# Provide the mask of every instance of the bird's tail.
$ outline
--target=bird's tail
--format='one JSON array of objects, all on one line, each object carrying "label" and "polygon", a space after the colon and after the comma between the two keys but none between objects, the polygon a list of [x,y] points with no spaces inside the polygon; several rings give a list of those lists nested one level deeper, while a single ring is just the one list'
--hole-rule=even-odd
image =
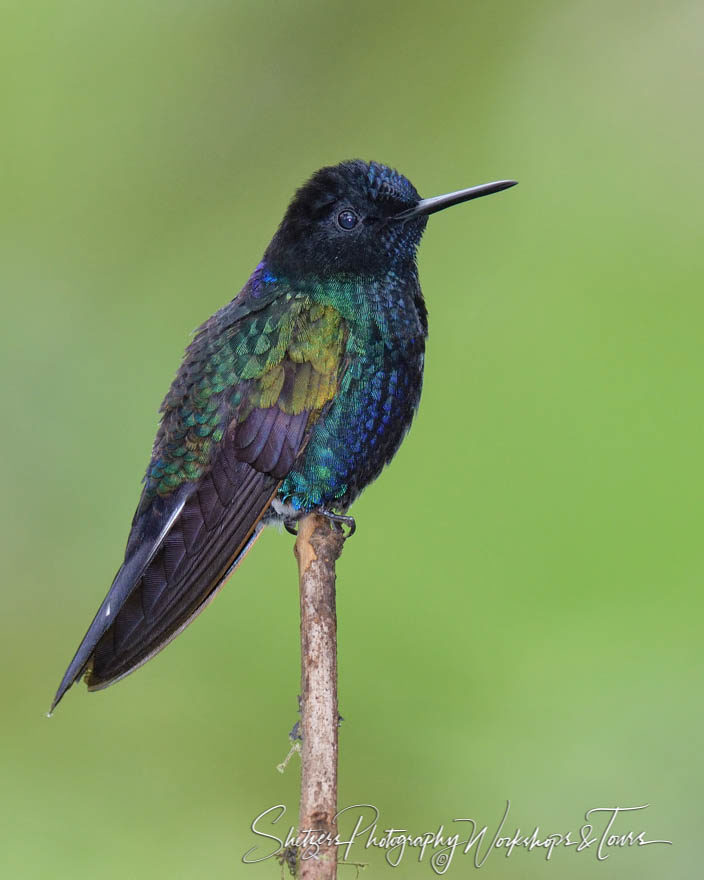
[{"label": "bird's tail", "polygon": [[135,521],[128,545],[126,559],[64,676],[51,706],[51,712],[69,687],[83,675],[90,690],[102,689],[128,675],[170,643],[211,601],[260,535],[262,528],[261,521],[281,481],[257,472],[247,464],[220,456],[217,467],[180,493],[154,500]]}]

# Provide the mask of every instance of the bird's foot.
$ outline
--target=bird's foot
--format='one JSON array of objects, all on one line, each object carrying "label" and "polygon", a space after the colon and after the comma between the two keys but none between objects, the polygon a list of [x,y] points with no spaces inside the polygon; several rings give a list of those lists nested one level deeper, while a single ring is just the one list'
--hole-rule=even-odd
[{"label": "bird's foot", "polygon": [[[356,532],[356,523],[353,517],[334,513],[326,508],[317,508],[315,512],[329,520],[339,531],[344,531],[344,526],[348,527],[349,531],[346,537],[350,537]],[[291,517],[283,519],[283,525],[287,532],[294,536],[298,536],[298,518]]]},{"label": "bird's foot", "polygon": [[325,508],[318,508],[315,512],[326,518],[337,528],[341,531],[344,531],[344,526],[348,527],[349,531],[345,538],[351,537],[356,532],[356,523],[354,518],[350,516],[337,514]]}]

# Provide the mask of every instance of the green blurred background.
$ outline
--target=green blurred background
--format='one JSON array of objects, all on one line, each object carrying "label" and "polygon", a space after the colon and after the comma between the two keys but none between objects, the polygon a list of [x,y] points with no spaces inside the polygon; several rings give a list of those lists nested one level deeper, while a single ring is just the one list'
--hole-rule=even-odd
[{"label": "green blurred background", "polygon": [[[616,852],[602,864],[589,852],[492,854],[482,871],[491,877],[686,877],[696,873],[701,806],[702,418],[702,62],[704,11],[700,2],[271,3],[210,0],[18,2],[3,3],[0,54],[2,91],[0,280],[2,285],[3,561],[0,873],[4,877],[192,878],[279,877],[274,861],[245,867],[241,855],[257,842],[248,825],[261,810],[282,802],[295,822],[299,767],[277,774],[296,715],[299,672],[297,588],[291,537],[268,532],[212,607],[164,653],[117,687],[91,696],[75,687],[50,721],[44,717],[56,685],[120,562],[162,400],[192,329],[239,290],[262,253],[294,189],[318,166],[357,156],[395,165],[427,196],[504,176],[520,180],[518,189],[432,217],[419,257],[431,328],[423,403],[398,459],[353,508],[359,527],[338,568],[341,728],[340,804],[374,803],[384,824],[424,832],[464,815],[495,827],[510,797],[508,830],[577,831],[589,807],[652,804],[644,813],[616,825],[675,843]],[[381,853],[359,849],[351,857],[370,863],[366,877],[389,876]],[[434,876],[408,852],[398,876]],[[469,876],[470,857],[455,859],[447,875]]]}]

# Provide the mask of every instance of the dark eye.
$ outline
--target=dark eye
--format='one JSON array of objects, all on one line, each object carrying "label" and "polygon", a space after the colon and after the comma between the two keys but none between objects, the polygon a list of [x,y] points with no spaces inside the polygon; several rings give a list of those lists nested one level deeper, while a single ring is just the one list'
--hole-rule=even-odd
[{"label": "dark eye", "polygon": [[350,210],[344,210],[337,216],[337,222],[341,229],[346,230],[352,230],[357,224],[359,219],[355,213]]}]

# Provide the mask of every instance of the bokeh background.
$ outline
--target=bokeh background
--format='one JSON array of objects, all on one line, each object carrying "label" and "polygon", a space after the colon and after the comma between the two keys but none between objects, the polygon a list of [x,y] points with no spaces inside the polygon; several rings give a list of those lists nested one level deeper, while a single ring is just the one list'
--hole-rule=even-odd
[{"label": "bokeh background", "polygon": [[[703,7],[698,1],[288,3],[162,0],[7,2],[2,5],[1,235],[3,449],[0,782],[0,875],[10,878],[279,878],[275,862],[244,866],[241,857],[257,840],[248,827],[258,812],[281,802],[295,823],[299,766],[277,773],[296,714],[299,673],[297,591],[291,537],[270,531],[209,610],[158,658],[118,686],[94,695],[74,687],[51,721],[44,717],[54,689],[119,564],[157,421],[156,412],[193,328],[238,291],[262,253],[294,189],[318,166],[356,156],[396,165],[426,196],[505,176],[519,179],[520,187],[432,218],[419,257],[431,328],[423,402],[417,421],[393,465],[354,507],[359,532],[346,546],[338,577],[341,712],[340,804],[375,803],[382,823],[420,833],[468,816],[493,830],[510,798],[507,831],[574,832],[590,807],[652,805],[617,827],[675,843],[614,852],[603,864],[589,852],[492,854],[482,870],[492,877],[691,877],[699,866],[702,763],[702,276]],[[364,877],[390,876],[382,853],[356,848],[351,857],[370,864]],[[409,851],[397,875],[432,877]],[[470,876],[471,858],[456,858],[447,875]]]}]

